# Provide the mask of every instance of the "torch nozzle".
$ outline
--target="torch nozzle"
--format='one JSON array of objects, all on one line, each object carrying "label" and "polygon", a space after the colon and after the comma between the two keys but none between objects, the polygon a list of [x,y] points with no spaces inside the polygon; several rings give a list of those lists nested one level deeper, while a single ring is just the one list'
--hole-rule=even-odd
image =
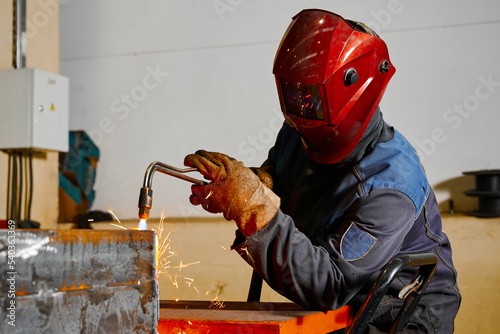
[{"label": "torch nozzle", "polygon": [[139,209],[139,218],[142,220],[147,220],[149,217],[150,210],[152,206],[152,194],[153,192],[151,188],[147,187],[142,187],[140,191],[139,201],[138,205]]}]

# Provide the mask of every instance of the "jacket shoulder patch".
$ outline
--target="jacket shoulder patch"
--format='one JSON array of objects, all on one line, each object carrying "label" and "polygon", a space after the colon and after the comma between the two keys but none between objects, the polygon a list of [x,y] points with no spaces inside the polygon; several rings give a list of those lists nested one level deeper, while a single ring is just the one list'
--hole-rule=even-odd
[{"label": "jacket shoulder patch", "polygon": [[341,241],[340,248],[341,253],[345,260],[350,261],[354,261],[360,259],[366,255],[375,243],[377,239],[368,233],[359,228],[355,223],[351,222],[351,224],[342,237]]}]

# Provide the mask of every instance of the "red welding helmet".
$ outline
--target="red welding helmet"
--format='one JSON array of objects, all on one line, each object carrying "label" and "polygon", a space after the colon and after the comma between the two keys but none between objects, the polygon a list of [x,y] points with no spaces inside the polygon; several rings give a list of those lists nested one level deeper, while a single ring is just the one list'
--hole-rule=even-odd
[{"label": "red welding helmet", "polygon": [[361,23],[346,20],[336,14],[324,10],[311,9],[302,11],[294,17],[283,37],[275,58],[273,72],[275,76],[282,110],[287,123],[297,131],[301,137],[305,149],[310,158],[318,163],[327,164],[338,162],[348,156],[354,149],[360,140],[385,91],[387,85],[395,70],[390,61],[386,44],[372,31]]}]

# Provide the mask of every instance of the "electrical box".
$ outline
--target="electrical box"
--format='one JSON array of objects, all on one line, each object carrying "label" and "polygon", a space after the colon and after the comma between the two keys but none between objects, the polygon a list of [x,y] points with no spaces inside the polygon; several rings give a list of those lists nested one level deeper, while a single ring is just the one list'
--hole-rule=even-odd
[{"label": "electrical box", "polygon": [[69,144],[68,136],[69,126],[68,112],[69,108],[69,78],[37,69],[21,68],[21,69],[0,70],[0,149],[34,149],[34,150],[67,152]]}]

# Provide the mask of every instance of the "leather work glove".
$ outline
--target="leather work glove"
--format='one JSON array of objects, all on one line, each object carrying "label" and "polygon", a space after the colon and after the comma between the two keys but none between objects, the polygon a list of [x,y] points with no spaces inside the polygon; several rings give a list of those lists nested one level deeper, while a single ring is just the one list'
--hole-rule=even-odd
[{"label": "leather work glove", "polygon": [[197,168],[202,175],[212,182],[204,186],[192,185],[190,201],[193,205],[201,205],[207,211],[213,213],[222,212],[226,220],[234,220],[242,233],[246,236],[251,235],[269,223],[279,209],[280,203],[280,198],[261,182],[256,174],[241,162],[221,153],[200,150],[185,157],[184,165]]},{"label": "leather work glove", "polygon": [[260,168],[254,167],[250,167],[251,170],[258,176],[260,181],[271,190],[273,189],[273,181],[272,177],[270,173],[271,169],[271,166],[266,166]]}]

